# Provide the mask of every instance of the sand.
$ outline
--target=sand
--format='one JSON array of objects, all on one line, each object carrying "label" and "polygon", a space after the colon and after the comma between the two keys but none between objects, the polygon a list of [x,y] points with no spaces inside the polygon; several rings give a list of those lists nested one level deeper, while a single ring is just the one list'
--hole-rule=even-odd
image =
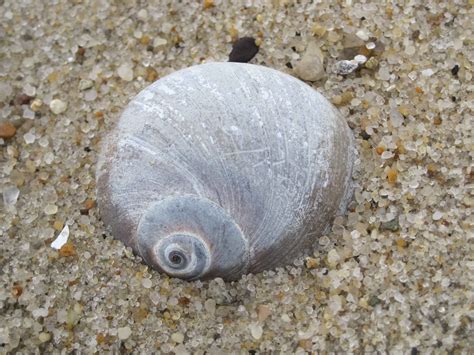
[{"label": "sand", "polygon": [[[412,1],[399,5],[377,1],[341,1],[310,4],[305,1],[115,1],[26,1],[0,0],[0,192],[0,353],[87,353],[116,352],[193,354],[252,353],[417,353],[466,354],[474,349],[472,333],[474,269],[472,200],[473,105],[473,1]],[[104,229],[95,201],[95,167],[102,137],[113,127],[129,100],[153,81],[179,69],[203,62],[226,61],[234,40],[242,36],[254,36],[261,49],[251,62],[316,81],[310,83],[337,106],[353,131],[359,155],[353,177],[356,184],[355,196],[346,214],[337,218],[330,233],[317,239],[314,250],[288,267],[248,276],[229,284],[221,280],[189,282],[169,278],[150,269]],[[69,230],[68,243],[57,251],[50,245],[65,228]]]}]

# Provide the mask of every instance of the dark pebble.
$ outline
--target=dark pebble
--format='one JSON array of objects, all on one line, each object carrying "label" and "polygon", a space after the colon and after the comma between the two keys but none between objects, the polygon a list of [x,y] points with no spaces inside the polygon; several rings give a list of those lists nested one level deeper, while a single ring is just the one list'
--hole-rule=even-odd
[{"label": "dark pebble", "polygon": [[24,94],[18,94],[15,98],[15,103],[18,105],[28,105],[31,101],[33,98],[34,97]]},{"label": "dark pebble", "polygon": [[459,65],[456,64],[451,70],[451,72],[453,76],[457,77],[458,73],[460,68]]},{"label": "dark pebble", "polygon": [[365,140],[368,140],[371,136],[364,130],[362,130],[360,134],[361,138]]},{"label": "dark pebble", "polygon": [[259,48],[255,43],[255,39],[251,37],[243,37],[234,42],[232,50],[229,56],[229,62],[237,62],[246,63],[250,61],[258,52]]},{"label": "dark pebble", "polygon": [[398,218],[396,218],[390,221],[381,223],[380,228],[380,230],[386,230],[394,232],[398,231],[400,228]]}]

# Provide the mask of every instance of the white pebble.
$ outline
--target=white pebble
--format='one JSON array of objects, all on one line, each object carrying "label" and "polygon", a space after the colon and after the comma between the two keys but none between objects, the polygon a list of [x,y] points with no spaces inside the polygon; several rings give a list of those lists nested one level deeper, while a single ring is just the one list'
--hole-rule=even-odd
[{"label": "white pebble", "polygon": [[56,214],[58,210],[58,207],[55,205],[49,204],[45,206],[44,210],[45,214],[50,215]]},{"label": "white pebble", "polygon": [[20,190],[15,186],[8,186],[10,187],[5,187],[3,191],[3,201],[5,206],[14,206],[16,203],[18,199],[20,192]]},{"label": "white pebble", "polygon": [[262,326],[257,323],[251,323],[249,326],[250,331],[253,338],[257,340],[260,339],[263,334],[263,330]]},{"label": "white pebble", "polygon": [[171,334],[171,340],[172,340],[177,343],[182,343],[184,340],[184,335],[182,333],[178,332]]},{"label": "white pebble", "polygon": [[443,216],[443,213],[439,211],[436,211],[432,216],[433,220],[438,221],[436,220],[440,220]]},{"label": "white pebble", "polygon": [[295,66],[295,74],[300,78],[304,80],[310,81],[314,81],[318,80],[322,78],[324,74],[324,68],[323,64],[324,60],[324,56],[317,43],[312,41],[308,46],[302,58]]},{"label": "white pebble", "polygon": [[92,80],[86,79],[87,80],[82,79],[79,83],[79,90],[81,90],[81,91],[89,89],[93,87],[94,83]]},{"label": "white pebble", "polygon": [[130,336],[132,332],[130,328],[131,327],[125,326],[127,327],[122,327],[117,329],[118,337],[119,339],[124,340],[130,337]]},{"label": "white pebble", "polygon": [[167,40],[163,38],[159,37],[156,37],[153,42],[153,46],[156,47],[162,46],[167,44]]},{"label": "white pebble", "polygon": [[426,69],[421,72],[423,76],[428,77],[432,76],[434,73],[435,72],[431,69]]},{"label": "white pebble", "polygon": [[117,72],[120,78],[126,81],[132,81],[133,79],[133,68],[131,64],[129,63],[124,63],[118,67]]},{"label": "white pebble", "polygon": [[213,299],[209,299],[205,301],[204,306],[207,312],[211,313],[209,314],[213,314],[215,313],[216,305],[216,301]]},{"label": "white pebble", "polygon": [[60,114],[66,111],[67,107],[67,103],[61,100],[57,99],[53,99],[50,103],[50,107],[51,111],[55,114]]},{"label": "white pebble", "polygon": [[142,281],[142,286],[147,289],[152,287],[152,281],[150,279],[146,278],[145,277]]},{"label": "white pebble", "polygon": [[51,338],[51,334],[46,332],[41,332],[38,336],[39,341],[42,343],[44,343],[50,340]]},{"label": "white pebble", "polygon": [[367,57],[363,55],[356,55],[354,58],[354,59],[357,63],[362,64],[366,62],[367,61]]},{"label": "white pebble", "polygon": [[34,143],[36,138],[34,134],[31,132],[25,133],[23,137],[26,143],[26,144],[30,144]]},{"label": "white pebble", "polygon": [[368,41],[369,39],[369,35],[365,30],[361,29],[356,32],[356,36],[362,40],[364,41]]}]

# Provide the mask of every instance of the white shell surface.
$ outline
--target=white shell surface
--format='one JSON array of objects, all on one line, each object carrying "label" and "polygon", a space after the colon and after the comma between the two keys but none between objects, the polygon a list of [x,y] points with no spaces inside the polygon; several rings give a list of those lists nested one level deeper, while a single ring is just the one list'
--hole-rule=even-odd
[{"label": "white shell surface", "polygon": [[[345,121],[334,107],[319,93],[298,79],[266,67],[239,63],[209,63],[180,70],[155,82],[136,96],[127,107],[113,132],[106,139],[97,169],[99,206],[105,223],[111,226],[114,237],[118,238],[138,252],[137,233],[141,218],[153,204],[173,196],[191,196],[205,199],[221,207],[240,229],[249,255],[247,263],[236,275],[220,275],[215,269],[211,275],[233,280],[244,272],[256,272],[284,265],[305,251],[331,224],[334,217],[344,211],[351,196],[351,171],[355,153],[351,133]],[[216,236],[208,236],[210,245]],[[220,255],[233,252],[225,249]]]}]

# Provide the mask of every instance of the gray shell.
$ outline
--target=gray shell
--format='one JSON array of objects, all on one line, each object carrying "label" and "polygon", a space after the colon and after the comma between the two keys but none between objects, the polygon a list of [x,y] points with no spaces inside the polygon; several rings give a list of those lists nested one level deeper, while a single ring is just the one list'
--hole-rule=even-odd
[{"label": "gray shell", "polygon": [[306,84],[286,74],[261,66],[237,63],[208,63],[178,71],[157,81],[138,94],[126,108],[114,130],[105,141],[97,168],[98,202],[104,222],[110,227],[114,236],[132,248],[153,268],[184,279],[206,279],[216,277],[233,280],[246,273],[255,273],[287,264],[303,253],[308,253],[313,242],[327,230],[336,215],[344,212],[351,196],[351,173],[354,157],[353,139],[346,122],[325,98]]}]

